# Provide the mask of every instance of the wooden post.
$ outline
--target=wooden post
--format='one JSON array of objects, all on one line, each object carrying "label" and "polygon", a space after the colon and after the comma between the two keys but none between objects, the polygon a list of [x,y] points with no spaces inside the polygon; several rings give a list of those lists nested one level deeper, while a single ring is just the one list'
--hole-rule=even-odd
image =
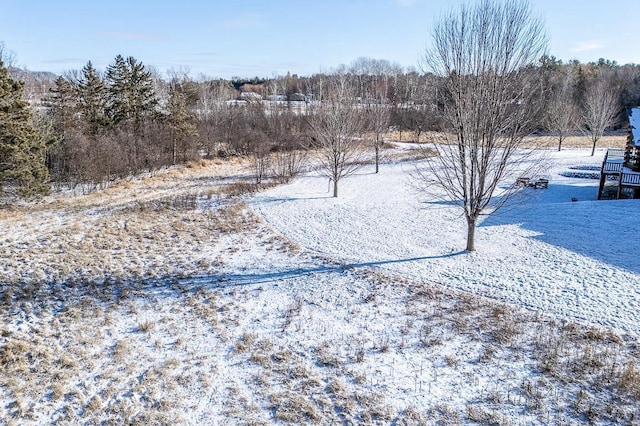
[{"label": "wooden post", "polygon": [[602,170],[601,173],[599,188],[597,199],[600,200],[601,200],[603,190],[606,179],[606,175]]},{"label": "wooden post", "polygon": [[620,199],[621,194],[622,190],[622,182],[623,176],[622,178],[623,173],[621,172],[619,175],[618,183],[618,187],[616,199]]}]

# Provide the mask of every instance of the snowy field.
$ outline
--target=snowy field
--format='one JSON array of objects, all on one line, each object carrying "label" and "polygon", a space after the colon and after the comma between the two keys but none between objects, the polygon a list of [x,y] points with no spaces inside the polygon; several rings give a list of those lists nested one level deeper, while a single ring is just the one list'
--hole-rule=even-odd
[{"label": "snowy field", "polygon": [[532,191],[526,202],[484,221],[478,232],[478,253],[464,254],[463,221],[450,206],[417,197],[406,183],[411,163],[384,164],[377,177],[366,170],[342,182],[340,199],[328,198],[326,181],[310,174],[285,185],[251,195],[246,162],[206,162],[118,183],[107,190],[81,196],[57,193],[41,202],[0,210],[0,425],[138,424],[143,425],[381,424],[410,425],[640,424],[640,358],[636,320],[638,271],[630,254],[639,248],[617,230],[632,236],[637,201],[595,201],[595,181],[559,177],[565,170],[599,162],[581,150],[554,155],[550,189]]},{"label": "snowy field", "polygon": [[563,177],[562,173],[593,169],[601,164],[603,151],[591,158],[589,150],[568,150],[548,153],[550,184],[548,189],[526,189],[515,205],[499,211],[482,221],[476,234],[476,253],[464,253],[466,225],[459,209],[416,191],[411,184],[415,163],[384,164],[379,174],[370,173],[371,166],[342,181],[340,197],[335,199],[329,195],[326,179],[313,174],[301,178],[289,185],[277,187],[254,198],[250,203],[274,228],[303,247],[329,256],[353,267],[370,266],[540,311],[560,318],[608,327],[624,333],[640,334],[640,264],[638,257],[640,246],[638,217],[640,206],[639,200],[597,201],[598,180]]}]

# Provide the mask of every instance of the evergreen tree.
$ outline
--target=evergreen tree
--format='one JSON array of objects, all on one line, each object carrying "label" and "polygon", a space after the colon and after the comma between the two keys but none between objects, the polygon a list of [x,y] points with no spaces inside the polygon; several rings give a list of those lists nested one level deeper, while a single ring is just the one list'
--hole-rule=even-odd
[{"label": "evergreen tree", "polygon": [[102,127],[106,124],[105,108],[106,94],[106,88],[102,79],[90,61],[89,61],[82,70],[82,75],[77,86],[79,101],[79,109],[88,127],[88,133],[93,136],[97,135]]},{"label": "evergreen tree", "polygon": [[4,194],[4,185],[14,183],[20,196],[27,197],[48,193],[50,189],[48,183],[49,177],[45,162],[45,153],[46,147],[44,139],[31,122],[31,113],[28,103],[22,99],[24,87],[23,83],[12,79],[8,75],[8,70],[0,60],[0,195]]},{"label": "evergreen tree", "polygon": [[151,73],[145,69],[144,65],[131,56],[125,59],[119,54],[115,59],[114,63],[107,68],[106,79],[108,86],[108,99],[107,110],[111,119],[116,124],[130,119],[137,128],[145,118],[153,114],[158,103]]},{"label": "evergreen tree", "polygon": [[190,153],[195,155],[195,140],[198,135],[197,127],[193,122],[193,118],[187,113],[186,102],[186,96],[175,88],[172,88],[170,94],[167,106],[168,115],[165,117],[171,134],[172,154],[172,164],[178,163],[178,155],[181,154],[181,161],[186,161]]},{"label": "evergreen tree", "polygon": [[76,123],[75,115],[78,111],[78,103],[77,92],[69,81],[63,77],[59,77],[54,81],[54,86],[50,90],[50,95],[47,100],[50,106],[49,112],[52,119],[55,132],[62,137],[74,127]]}]

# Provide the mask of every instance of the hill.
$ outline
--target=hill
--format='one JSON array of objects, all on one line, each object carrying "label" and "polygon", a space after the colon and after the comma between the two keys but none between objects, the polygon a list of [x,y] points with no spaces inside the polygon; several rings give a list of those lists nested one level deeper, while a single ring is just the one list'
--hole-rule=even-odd
[{"label": "hill", "polygon": [[[108,189],[87,195],[55,194],[39,204],[27,204],[0,211],[2,269],[0,317],[0,417],[9,424],[79,423],[198,424],[467,424],[632,423],[639,419],[640,379],[636,307],[638,273],[631,259],[600,252],[620,238],[610,232],[612,223],[623,225],[636,200],[592,202],[593,182],[559,175],[567,168],[595,161],[579,149],[552,156],[550,189],[533,192],[516,208],[485,221],[479,232],[478,254],[459,253],[458,220],[451,207],[417,197],[405,186],[412,163],[384,164],[378,177],[365,170],[344,181],[342,197],[334,201],[326,192],[326,182],[311,173],[289,184],[250,195],[248,164],[237,161],[203,162],[121,182]],[[627,239],[626,248],[638,251]]]}]

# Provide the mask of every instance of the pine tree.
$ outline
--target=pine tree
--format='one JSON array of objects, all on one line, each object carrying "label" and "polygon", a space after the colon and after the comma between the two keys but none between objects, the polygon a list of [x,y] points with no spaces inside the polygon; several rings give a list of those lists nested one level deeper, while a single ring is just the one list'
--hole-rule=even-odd
[{"label": "pine tree", "polygon": [[106,80],[108,87],[108,99],[107,110],[111,119],[115,124],[128,120],[132,121],[137,128],[145,118],[153,114],[158,103],[151,73],[145,69],[144,65],[131,56],[125,59],[119,54],[113,64],[108,67],[106,73]]},{"label": "pine tree", "polygon": [[90,61],[89,61],[82,70],[82,76],[78,82],[77,88],[79,97],[79,109],[88,127],[88,133],[93,136],[97,135],[101,129],[106,124],[105,105],[107,92],[104,82]]},{"label": "pine tree", "polygon": [[172,163],[177,164],[179,151],[182,153],[182,161],[186,161],[188,152],[191,144],[198,135],[197,126],[193,123],[193,119],[188,113],[186,107],[186,96],[174,88],[172,88],[167,106],[168,115],[166,117],[166,121],[170,130],[172,147]]},{"label": "pine tree", "polygon": [[22,99],[24,84],[9,77],[7,69],[0,60],[0,196],[4,194],[5,184],[15,185],[18,195],[28,197],[48,193],[50,189],[48,184],[49,178],[48,171],[45,165],[45,155],[46,145],[43,137],[31,123],[31,113],[28,103]]},{"label": "pine tree", "polygon": [[75,126],[76,120],[75,115],[78,110],[78,103],[77,92],[69,81],[63,77],[59,77],[54,81],[54,86],[50,90],[50,94],[47,100],[50,106],[49,112],[52,119],[55,132],[63,137],[69,130]]}]

